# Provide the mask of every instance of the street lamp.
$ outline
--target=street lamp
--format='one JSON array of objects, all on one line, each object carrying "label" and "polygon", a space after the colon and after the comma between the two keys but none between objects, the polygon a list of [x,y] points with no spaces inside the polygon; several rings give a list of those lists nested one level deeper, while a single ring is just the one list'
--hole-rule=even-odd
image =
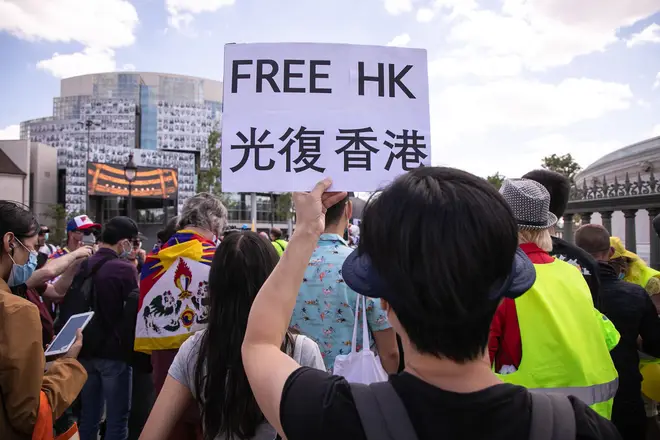
[{"label": "street lamp", "polygon": [[[90,144],[90,135],[92,127],[98,127],[102,124],[92,121],[90,118],[85,121],[78,121],[77,124],[82,126],[87,129],[87,144],[86,153],[85,176],[87,180],[88,172],[87,168],[89,160]],[[86,207],[85,208],[88,214],[90,214],[90,210],[89,185],[86,180]]]},{"label": "street lamp", "polygon": [[132,183],[135,179],[137,175],[137,167],[133,160],[133,154],[131,153],[128,158],[128,160],[124,167],[124,173],[125,177],[128,182],[128,205],[127,209],[128,213],[127,217],[131,217],[132,213]]},{"label": "street lamp", "polygon": [[87,129],[87,149],[86,153],[87,157],[87,161],[89,161],[90,143],[90,138],[91,128],[94,127],[99,127],[102,125],[99,123],[95,122],[90,119],[85,120],[87,121],[81,122],[83,121],[78,121],[77,124],[81,125]]}]

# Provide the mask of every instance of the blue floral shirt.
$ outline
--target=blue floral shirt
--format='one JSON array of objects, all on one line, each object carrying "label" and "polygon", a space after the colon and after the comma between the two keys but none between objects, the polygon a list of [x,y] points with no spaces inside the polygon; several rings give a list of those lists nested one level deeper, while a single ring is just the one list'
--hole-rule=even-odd
[{"label": "blue floral shirt", "polygon": [[[327,370],[332,370],[336,356],[350,353],[354,322],[355,308],[358,294],[348,287],[342,277],[342,265],[352,250],[341,236],[334,234],[322,234],[310,260],[297,299],[290,326],[314,340],[319,345]],[[380,307],[380,302],[367,298],[367,322],[371,332],[385,330],[391,327],[384,312]],[[358,317],[357,351],[361,350],[362,344],[361,318]],[[370,333],[369,345],[373,347],[373,338]]]}]

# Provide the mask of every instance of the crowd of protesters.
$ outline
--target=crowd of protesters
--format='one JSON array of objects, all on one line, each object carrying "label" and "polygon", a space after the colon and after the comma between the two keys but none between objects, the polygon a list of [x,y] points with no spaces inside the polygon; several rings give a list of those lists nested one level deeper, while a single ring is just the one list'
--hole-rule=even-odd
[{"label": "crowd of protesters", "polygon": [[[188,199],[177,217],[166,223],[150,253],[142,249],[144,237],[133,219],[118,216],[100,225],[84,214],[67,222],[65,243],[59,249],[49,241],[50,231],[24,206],[7,200],[0,203],[0,440],[24,439],[143,440],[401,439],[464,438],[470,439],[629,440],[659,438],[657,407],[660,360],[660,275],[600,225],[586,224],[576,230],[574,245],[559,238],[554,227],[568,204],[569,181],[548,170],[533,171],[519,179],[506,180],[499,192],[482,178],[451,168],[423,167],[400,176],[368,201],[359,226],[353,225],[350,193],[332,192],[332,180],[322,180],[311,192],[294,194],[296,229],[287,242],[282,231],[227,230],[227,210],[219,199],[203,192]],[[95,315],[64,356],[45,358],[44,350],[71,316],[91,310]]]}]

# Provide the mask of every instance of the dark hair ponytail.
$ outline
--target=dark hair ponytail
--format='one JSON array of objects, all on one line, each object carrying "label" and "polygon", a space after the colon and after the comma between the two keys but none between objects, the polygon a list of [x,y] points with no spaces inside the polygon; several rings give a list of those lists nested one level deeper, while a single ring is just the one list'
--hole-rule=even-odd
[{"label": "dark hair ponytail", "polygon": [[[195,371],[195,395],[201,410],[205,440],[212,440],[220,434],[229,439],[249,439],[254,436],[258,427],[265,419],[255,399],[244,371],[241,355],[241,347],[245,334],[249,312],[254,298],[276,265],[278,257],[273,245],[252,232],[237,232],[226,236],[216,251],[209,275],[209,295],[210,299],[209,324],[200,341],[199,356]],[[288,333],[282,347],[283,351],[292,353],[293,337]]]}]

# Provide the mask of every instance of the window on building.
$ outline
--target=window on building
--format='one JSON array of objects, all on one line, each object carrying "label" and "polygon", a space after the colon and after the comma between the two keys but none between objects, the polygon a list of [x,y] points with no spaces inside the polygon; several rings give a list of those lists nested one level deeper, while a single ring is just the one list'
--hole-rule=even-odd
[{"label": "window on building", "polygon": [[35,181],[34,177],[34,173],[30,173],[29,178],[29,204],[30,210],[34,210],[34,181]]},{"label": "window on building", "polygon": [[66,198],[66,169],[58,169],[57,186],[57,204],[65,204]]}]

